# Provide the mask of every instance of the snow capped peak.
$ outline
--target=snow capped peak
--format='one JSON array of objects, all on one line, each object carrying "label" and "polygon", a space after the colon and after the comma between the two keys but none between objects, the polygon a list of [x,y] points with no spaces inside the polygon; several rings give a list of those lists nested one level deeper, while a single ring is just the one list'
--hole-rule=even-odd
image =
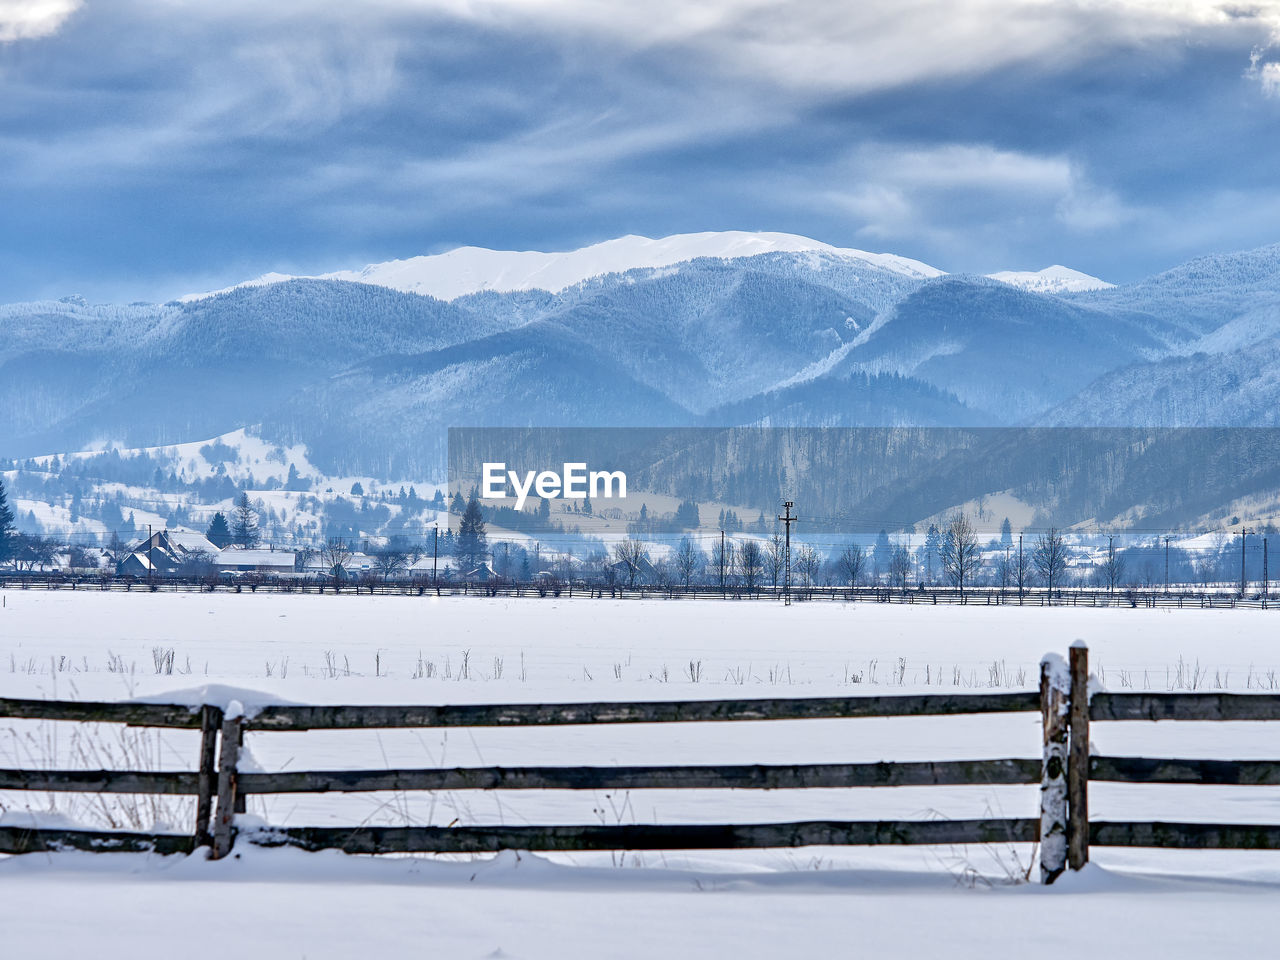
[{"label": "snow capped peak", "polygon": [[[640,268],[660,268],[703,257],[730,259],[775,252],[817,252],[839,258],[857,260],[898,273],[922,279],[942,275],[942,271],[910,258],[837,247],[794,234],[726,231],[674,235],[657,239],[629,235],[567,252],[499,251],[476,247],[461,247],[442,254],[371,264],[359,270],[345,270],[319,275],[318,279],[332,279],[378,285],[446,300],[485,290],[504,292],[539,289],[556,292],[597,276]],[[294,279],[286,274],[270,273],[238,286],[258,286]],[[185,296],[182,301],[199,300],[233,288]]]},{"label": "snow capped peak", "polygon": [[987,275],[991,278],[1015,286],[1041,293],[1056,293],[1106,289],[1114,287],[1115,285],[1076,270],[1055,264],[1038,271],[1003,271]]}]

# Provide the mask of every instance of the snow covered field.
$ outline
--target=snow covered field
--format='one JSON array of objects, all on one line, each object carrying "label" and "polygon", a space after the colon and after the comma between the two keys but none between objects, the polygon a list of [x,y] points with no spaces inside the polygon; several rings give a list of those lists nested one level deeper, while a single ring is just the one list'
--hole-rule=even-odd
[{"label": "snow covered field", "polygon": [[[573,957],[858,955],[975,957],[1028,949],[1086,926],[1089,952],[1103,956],[1205,956],[1233,951],[1262,952],[1271,899],[1280,888],[1280,854],[1093,850],[1095,867],[1050,889],[1013,881],[1032,864],[1033,850],[1015,845],[945,849],[811,849],[714,853],[380,860],[242,847],[240,859],[221,862],[127,856],[36,855],[0,861],[0,922],[7,956],[73,956],[91,946],[103,956],[157,956],[181,942],[186,956],[211,957],[242,951],[283,956]],[[1269,611],[913,607],[819,602],[791,606],[742,602],[219,595],[4,591],[0,609],[0,697],[193,698],[193,688],[221,685],[300,702],[416,703],[749,697],[1032,688],[1040,657],[1082,637],[1109,689],[1271,689],[1280,673],[1275,614]],[[263,770],[482,764],[765,763],[1039,756],[1039,718],[1011,716],[537,729],[250,734],[247,746]],[[1035,816],[1035,786],[753,792],[637,791],[625,796],[563,792],[291,796],[250,803],[250,813],[276,823],[556,823]],[[1280,822],[1280,792],[1274,788],[1092,785],[1091,814],[1097,818]],[[1280,757],[1280,729],[1264,724],[1099,724],[1092,733],[1099,753],[1250,758]],[[0,766],[85,763],[86,741],[51,725],[9,723],[0,732]],[[122,733],[102,727],[93,746],[126,762],[192,770],[197,738],[189,732]],[[46,795],[0,794],[1,817],[14,821],[49,808]],[[133,813],[188,830],[190,807],[168,801]],[[104,815],[88,798],[60,798],[58,812],[97,825]],[[156,670],[171,648],[174,673]]]}]

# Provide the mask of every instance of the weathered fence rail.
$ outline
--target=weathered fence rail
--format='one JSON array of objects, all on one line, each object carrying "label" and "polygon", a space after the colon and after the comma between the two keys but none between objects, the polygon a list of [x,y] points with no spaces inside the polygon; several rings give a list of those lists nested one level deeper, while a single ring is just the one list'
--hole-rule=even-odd
[{"label": "weathered fence rail", "polygon": [[[1050,655],[1042,664],[1040,690],[1008,693],[667,701],[616,703],[327,706],[271,705],[247,715],[218,706],[0,699],[0,717],[201,730],[195,771],[44,770],[0,769],[0,790],[195,796],[196,828],[188,835],[0,827],[0,852],[15,853],[61,849],[187,853],[208,845],[214,858],[226,856],[237,839],[236,819],[248,795],[398,791],[497,790],[791,789],[961,785],[1041,785],[1040,817],[1017,819],[871,821],[831,820],[769,823],[527,826],[284,827],[246,832],[242,839],[256,844],[365,853],[471,853],[501,850],[723,849],[816,845],[1040,843],[1041,880],[1049,884],[1068,866],[1077,870],[1087,862],[1090,846],[1280,849],[1280,825],[1090,821],[1087,784],[1092,781],[1158,784],[1280,785],[1280,760],[1208,760],[1090,755],[1089,723],[1112,721],[1280,721],[1280,694],[1088,693],[1087,651],[1077,643],[1068,663]],[[735,722],[1020,713],[1040,713],[1045,744],[1041,757],[971,760],[761,765],[475,767],[263,772],[239,771],[239,751],[246,733],[261,735],[282,731]]]},{"label": "weathered fence rail", "polygon": [[977,843],[1035,842],[1038,823],[1032,819],[989,819],[983,820],[839,821],[739,824],[435,827],[286,828],[267,830],[253,838],[254,844],[295,846],[308,850],[337,849],[352,853],[471,853],[515,849],[548,851],[726,849],[793,847],[815,845],[942,845]]},{"label": "weathered fence rail", "polygon": [[1035,691],[991,694],[951,694],[860,697],[838,697],[587,703],[569,704],[472,704],[437,706],[267,706],[244,722],[247,730],[381,729],[412,727],[468,727],[648,723],[726,722],[916,716],[1038,711],[1040,699]]},{"label": "weathered fence rail", "polygon": [[[1040,760],[1000,759],[994,760],[898,763],[698,766],[672,767],[654,766],[612,767],[567,766],[506,768],[501,767],[370,771],[327,771],[241,774],[239,782],[242,794],[262,794],[397,791],[471,790],[724,789],[782,789],[1039,783]],[[0,772],[0,789],[5,784]]]}]

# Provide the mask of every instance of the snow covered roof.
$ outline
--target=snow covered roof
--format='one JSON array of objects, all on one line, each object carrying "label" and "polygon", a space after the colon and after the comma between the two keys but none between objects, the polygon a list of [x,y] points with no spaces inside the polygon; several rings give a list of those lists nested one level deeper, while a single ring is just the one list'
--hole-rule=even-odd
[{"label": "snow covered roof", "polygon": [[204,551],[215,555],[219,552],[218,547],[201,534],[195,531],[179,529],[169,529],[165,531],[171,543],[190,551]]},{"label": "snow covered roof", "polygon": [[[375,566],[372,558],[361,552],[356,551],[349,554],[340,564],[346,571],[371,569]],[[306,569],[313,571],[329,571],[333,565],[331,559],[326,557],[323,551],[312,556],[306,564]]]},{"label": "snow covered roof", "polygon": [[295,555],[292,551],[264,549],[253,549],[227,548],[217,556],[216,561],[220,566],[272,566],[293,568]]},{"label": "snow covered roof", "polygon": [[146,551],[150,546],[158,550],[168,550],[172,547],[188,552],[205,552],[216,556],[220,549],[200,533],[188,530],[167,528],[154,532],[150,538],[144,538],[132,545],[135,551]]}]

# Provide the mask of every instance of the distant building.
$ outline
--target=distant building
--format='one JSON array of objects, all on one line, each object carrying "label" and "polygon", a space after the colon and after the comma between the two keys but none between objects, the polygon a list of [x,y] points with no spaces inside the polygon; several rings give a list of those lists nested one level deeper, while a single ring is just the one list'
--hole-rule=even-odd
[{"label": "distant building", "polygon": [[407,571],[410,576],[415,577],[420,577],[425,575],[429,575],[442,569],[444,565],[439,559],[431,554],[424,554],[407,567]]},{"label": "distant building", "polygon": [[228,547],[220,552],[214,562],[221,572],[273,574],[294,573],[296,556],[293,551],[268,549],[247,549]]},{"label": "distant building", "polygon": [[376,565],[373,559],[363,552],[355,551],[349,553],[341,563],[334,565],[329,562],[322,551],[309,558],[303,571],[312,575],[319,575],[344,580],[356,578],[376,570]]},{"label": "distant building", "polygon": [[200,534],[190,531],[166,530],[158,532],[131,547],[130,552],[117,563],[116,574],[122,576],[133,576],[170,575],[181,572],[182,568],[195,564],[203,560],[214,561],[220,553],[217,547]]},{"label": "distant building", "polygon": [[607,569],[612,570],[618,583],[625,584],[648,585],[657,584],[660,578],[656,569],[646,556],[642,556],[636,561],[620,560],[607,565]]},{"label": "distant building", "polygon": [[487,583],[496,578],[495,575],[487,563],[482,563],[460,575],[459,579],[466,582],[475,583]]}]

